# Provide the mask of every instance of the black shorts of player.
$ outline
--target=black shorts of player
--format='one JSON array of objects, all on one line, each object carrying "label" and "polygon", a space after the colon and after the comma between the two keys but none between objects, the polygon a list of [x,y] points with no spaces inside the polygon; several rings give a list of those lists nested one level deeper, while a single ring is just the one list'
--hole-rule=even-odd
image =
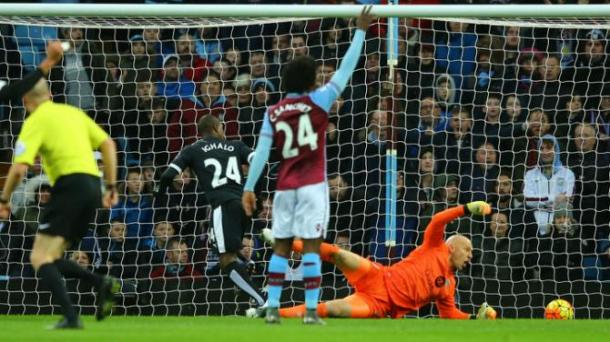
[{"label": "black shorts of player", "polygon": [[78,242],[86,233],[94,221],[95,217],[96,211],[101,205],[101,185],[99,177],[86,174],[72,174],[59,177],[51,190],[51,195],[49,203],[42,213],[40,220],[38,233],[53,236],[61,236],[67,241],[74,243]]},{"label": "black shorts of player", "polygon": [[227,253],[236,253],[241,249],[243,237],[246,229],[250,229],[250,218],[245,215],[240,199],[232,199],[221,204],[213,209],[212,216],[212,236],[216,248],[220,254]]}]

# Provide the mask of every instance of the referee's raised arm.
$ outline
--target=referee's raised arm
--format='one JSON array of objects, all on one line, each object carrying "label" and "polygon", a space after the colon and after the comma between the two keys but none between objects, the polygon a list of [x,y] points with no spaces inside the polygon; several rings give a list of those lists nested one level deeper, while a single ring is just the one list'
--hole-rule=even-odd
[{"label": "referee's raised arm", "polygon": [[63,54],[63,48],[61,42],[57,41],[51,41],[47,46],[47,57],[40,64],[37,69],[29,73],[20,80],[9,83],[6,81],[0,81],[0,102],[13,101],[21,100],[22,97],[32,89],[41,78],[46,78],[52,68],[61,61]]}]

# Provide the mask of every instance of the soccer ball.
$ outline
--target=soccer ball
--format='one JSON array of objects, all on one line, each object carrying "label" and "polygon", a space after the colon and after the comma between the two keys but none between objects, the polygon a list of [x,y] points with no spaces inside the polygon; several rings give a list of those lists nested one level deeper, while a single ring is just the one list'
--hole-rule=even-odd
[{"label": "soccer ball", "polygon": [[545,318],[548,319],[565,320],[574,319],[574,310],[572,306],[568,301],[561,299],[555,299],[548,304],[545,309]]}]

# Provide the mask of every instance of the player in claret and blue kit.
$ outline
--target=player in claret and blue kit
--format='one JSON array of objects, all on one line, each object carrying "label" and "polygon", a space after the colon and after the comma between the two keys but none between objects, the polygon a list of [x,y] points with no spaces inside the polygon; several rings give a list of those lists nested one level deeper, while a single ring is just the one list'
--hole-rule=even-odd
[{"label": "player in claret and blue kit", "polygon": [[279,323],[279,312],[280,298],[293,239],[300,238],[303,242],[303,274],[305,289],[305,311],[303,319],[304,324],[323,324],[316,311],[320,292],[321,264],[319,253],[320,245],[325,236],[329,215],[329,199],[326,175],[325,141],[329,109],[343,91],[358,62],[368,27],[373,18],[370,14],[371,6],[365,8],[357,19],[357,28],[350,46],[338,70],[327,84],[315,90],[316,62],[309,56],[297,57],[286,66],[282,75],[282,81],[287,97],[267,110],[242,198],[245,213],[251,216],[255,208],[256,197],[253,191],[269,156],[272,145],[276,147],[280,161],[276,192],[274,201],[272,229],[275,244],[268,271],[268,299],[265,319],[267,323]]}]

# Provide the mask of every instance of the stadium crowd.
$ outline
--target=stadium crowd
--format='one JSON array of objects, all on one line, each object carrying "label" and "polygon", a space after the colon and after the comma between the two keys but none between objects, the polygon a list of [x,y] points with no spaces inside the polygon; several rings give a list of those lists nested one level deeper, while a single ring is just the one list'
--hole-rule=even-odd
[{"label": "stadium crowd", "polygon": [[[448,234],[459,232],[471,237],[475,250],[472,266],[461,276],[460,286],[476,291],[492,281],[512,283],[530,279],[610,281],[610,83],[609,39],[606,30],[530,28],[422,20],[400,20],[398,58],[393,84],[388,82],[385,48],[387,27],[383,21],[369,30],[364,52],[352,81],[330,112],[327,146],[331,207],[328,241],[386,264],[402,259],[421,241],[423,230],[433,214],[459,203],[482,200],[493,204],[494,214],[484,221],[464,217],[448,225]],[[267,107],[282,98],[281,67],[295,56],[311,54],[318,62],[318,84],[328,82],[348,46],[353,23],[339,18],[254,25],[184,29],[148,28],[141,30],[1,25],[0,76],[15,79],[38,63],[43,56],[45,40],[57,38],[71,43],[61,66],[52,70],[49,79],[54,100],[82,108],[112,136],[120,150],[121,199],[118,205],[109,211],[100,210],[93,230],[70,256],[83,266],[124,279],[186,277],[199,278],[218,273],[218,259],[208,235],[209,209],[189,170],[175,178],[168,196],[153,196],[158,177],[182,147],[197,140],[197,120],[207,113],[222,119],[228,139],[240,139],[253,148]],[[34,166],[12,201],[13,217],[0,236],[7,256],[0,265],[0,273],[15,277],[34,277],[28,259],[39,213],[52,196],[47,178]],[[256,234],[271,223],[275,171],[272,163],[259,185],[259,211],[253,219],[252,234],[244,238],[242,256],[254,274],[262,274],[269,253]],[[386,149],[398,149],[397,247],[386,248]],[[16,104],[2,108],[3,128],[15,136],[24,115]]]}]

